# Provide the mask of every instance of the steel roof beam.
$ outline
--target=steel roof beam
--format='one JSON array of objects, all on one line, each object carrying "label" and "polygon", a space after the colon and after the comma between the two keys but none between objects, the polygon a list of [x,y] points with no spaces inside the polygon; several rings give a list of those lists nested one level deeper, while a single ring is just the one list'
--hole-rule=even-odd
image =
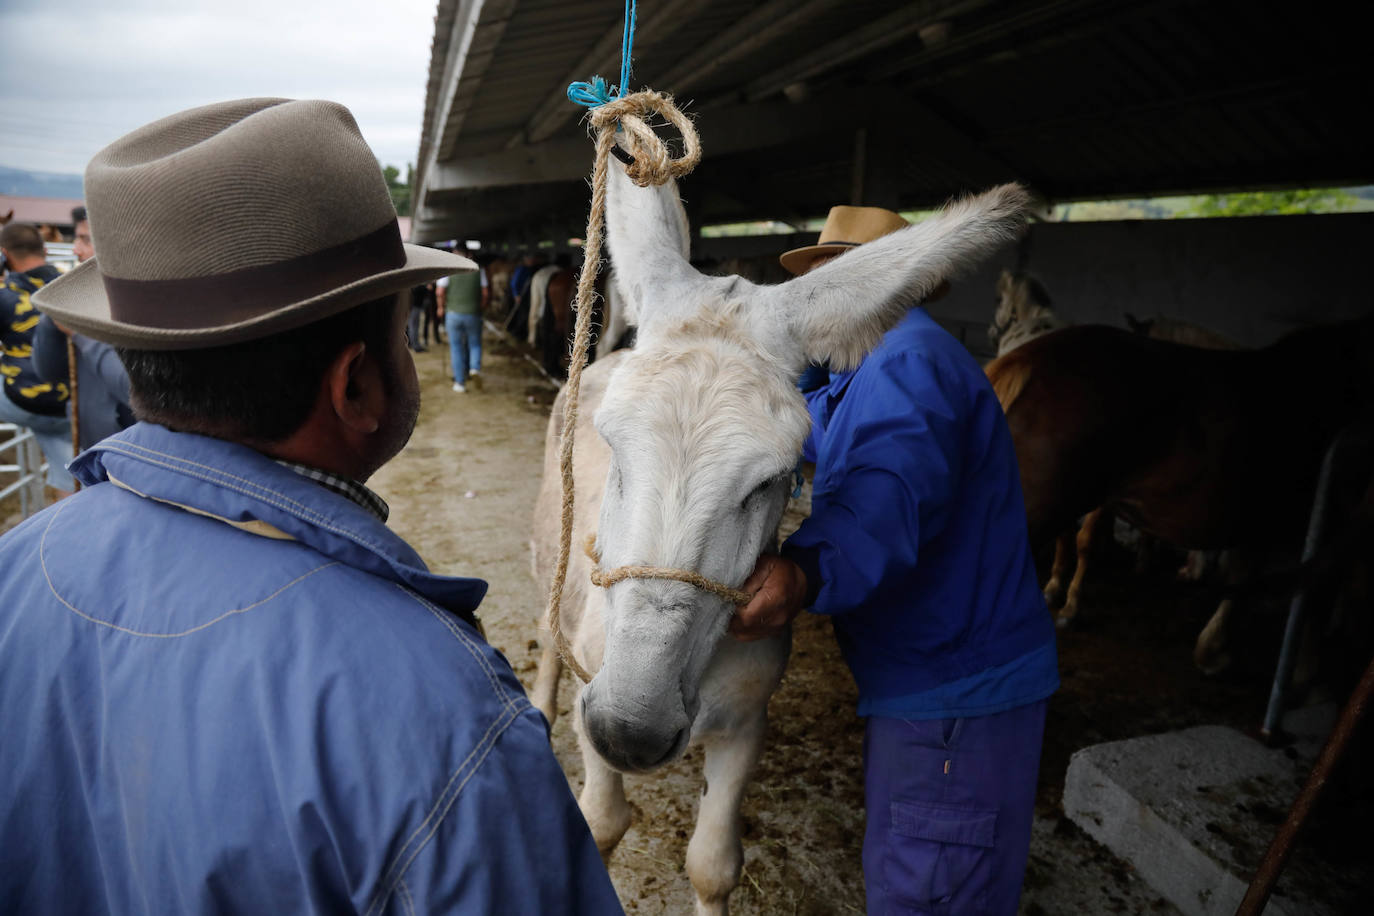
[{"label": "steel roof beam", "polygon": [[680,60],[658,78],[659,85],[681,97],[716,71],[769,44],[831,8],[840,5],[844,0],[811,0],[799,3],[795,0],[773,0],[741,19],[710,41]]},{"label": "steel roof beam", "polygon": [[[587,79],[596,74],[611,73],[618,82],[620,52],[623,35],[623,17],[603,34],[593,47],[544,98],[521,130],[505,143],[508,149],[545,140],[578,115],[580,110],[567,99],[566,88],[572,82]],[[667,0],[651,16],[637,23],[635,38],[640,50],[666,34],[699,0]]]},{"label": "steel roof beam", "polygon": [[749,101],[756,101],[781,92],[784,87],[813,77],[902,41],[924,28],[988,5],[992,0],[964,0],[957,2],[928,0],[920,3],[910,4],[841,37],[783,66],[752,80],[745,88],[744,95]]},{"label": "steel roof beam", "polygon": [[[837,92],[802,106],[779,100],[717,109],[710,112],[710,149],[712,156],[783,144],[815,134],[860,126],[875,112],[873,103]],[[585,178],[590,168],[593,148],[586,138],[574,137],[456,159],[435,165],[429,177],[427,192],[433,194],[448,191],[555,181],[567,181]],[[817,118],[813,105],[828,105],[834,110],[825,120]]]}]

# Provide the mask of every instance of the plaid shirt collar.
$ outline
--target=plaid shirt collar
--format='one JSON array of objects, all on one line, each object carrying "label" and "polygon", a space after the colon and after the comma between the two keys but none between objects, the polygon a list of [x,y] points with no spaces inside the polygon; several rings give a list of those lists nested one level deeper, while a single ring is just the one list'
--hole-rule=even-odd
[{"label": "plaid shirt collar", "polygon": [[383,524],[389,518],[389,506],[381,497],[361,483],[320,469],[293,462],[278,460],[276,463],[348,499],[377,517]]}]

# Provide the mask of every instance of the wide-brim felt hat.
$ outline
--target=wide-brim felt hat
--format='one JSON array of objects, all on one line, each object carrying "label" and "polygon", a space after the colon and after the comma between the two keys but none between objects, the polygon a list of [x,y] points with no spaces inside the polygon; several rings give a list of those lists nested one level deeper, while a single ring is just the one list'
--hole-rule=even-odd
[{"label": "wide-brim felt hat", "polygon": [[874,240],[908,225],[905,219],[893,211],[874,207],[836,206],[831,208],[816,244],[791,250],[780,255],[779,260],[784,269],[795,275],[805,274],[814,260],[823,255],[830,255]]},{"label": "wide-brim felt hat", "polygon": [[159,351],[228,345],[292,329],[443,276],[477,269],[471,260],[448,252],[403,242],[385,178],[349,111],[337,102],[247,98],[188,110],[141,127],[98,152],[85,171],[85,197],[98,255],[46,285],[33,298],[35,306],[68,329],[122,347]]}]

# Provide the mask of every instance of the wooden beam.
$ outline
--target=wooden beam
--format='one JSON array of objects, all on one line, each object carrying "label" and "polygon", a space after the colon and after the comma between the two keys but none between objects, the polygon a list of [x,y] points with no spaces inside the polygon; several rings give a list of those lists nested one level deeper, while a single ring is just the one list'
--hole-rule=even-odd
[{"label": "wooden beam", "polygon": [[[621,63],[620,56],[623,33],[623,17],[605,32],[592,48],[544,98],[528,121],[505,145],[508,149],[545,140],[581,113],[580,109],[568,100],[566,90],[570,83],[601,74],[614,74],[613,81],[618,82]],[[635,35],[636,51],[650,47],[657,40],[670,33],[672,28],[698,0],[668,0],[649,17],[638,22]]]}]

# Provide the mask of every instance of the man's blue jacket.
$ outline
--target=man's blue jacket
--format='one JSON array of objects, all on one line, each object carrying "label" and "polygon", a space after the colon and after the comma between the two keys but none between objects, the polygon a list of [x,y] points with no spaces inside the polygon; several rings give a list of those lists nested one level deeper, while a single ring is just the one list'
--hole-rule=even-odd
[{"label": "man's blue jacket", "polygon": [[782,548],[807,573],[812,611],[833,616],[836,634],[860,691],[859,714],[921,719],[993,714],[1043,699],[1058,687],[1053,625],[1037,585],[1015,455],[1006,420],[988,380],[972,356],[920,308],[914,308],[854,371],[831,375],[829,383],[806,395],[814,423],[804,456],[816,462],[811,515]]},{"label": "man's blue jacket", "polygon": [[431,575],[415,552],[364,509],[246,447],[140,423],[79,456],[72,469],[87,488],[30,519],[0,541],[0,911],[43,913],[619,913],[617,898],[549,745],[544,718],[531,707],[507,663],[468,622],[487,587],[481,580]]}]

